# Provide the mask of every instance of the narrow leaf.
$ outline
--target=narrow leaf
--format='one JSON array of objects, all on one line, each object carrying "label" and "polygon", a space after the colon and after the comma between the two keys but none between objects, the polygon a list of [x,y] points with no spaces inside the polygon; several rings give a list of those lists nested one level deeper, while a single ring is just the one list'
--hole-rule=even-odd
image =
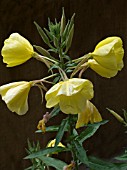
[{"label": "narrow leaf", "polygon": [[87,157],[86,152],[83,147],[79,142],[80,141],[74,140],[74,142],[73,142],[75,146],[76,151],[75,149],[75,151],[78,159],[83,163],[87,165],[89,165],[89,162]]},{"label": "narrow leaf", "polygon": [[86,131],[81,132],[79,136],[75,138],[78,140],[81,142],[82,142],[94,135],[97,130],[98,130],[100,126],[105,124],[109,121],[106,120],[105,121],[101,121],[101,122],[88,125],[88,127],[84,130]]},{"label": "narrow leaf", "polygon": [[68,151],[68,149],[63,147],[49,147],[47,148],[46,148],[37,152],[31,154],[25,157],[24,159],[30,159],[37,158],[41,156],[50,154],[55,153],[66,151]]},{"label": "narrow leaf", "polygon": [[64,166],[68,165],[64,162],[60,160],[54,158],[42,156],[39,158],[42,159],[43,162],[47,165],[53,167],[57,170],[62,170]]},{"label": "narrow leaf", "polygon": [[[89,167],[92,169],[97,170],[101,169],[99,170],[120,170],[119,168],[121,168],[116,165],[118,164],[114,164],[110,162],[101,160],[101,159],[93,157],[89,157]],[[122,170],[126,170],[124,169],[120,169]]]},{"label": "narrow leaf", "polygon": [[68,123],[68,118],[64,119],[63,118],[61,125],[59,127],[58,134],[57,132],[56,139],[55,146],[57,146],[61,140],[67,127]]}]

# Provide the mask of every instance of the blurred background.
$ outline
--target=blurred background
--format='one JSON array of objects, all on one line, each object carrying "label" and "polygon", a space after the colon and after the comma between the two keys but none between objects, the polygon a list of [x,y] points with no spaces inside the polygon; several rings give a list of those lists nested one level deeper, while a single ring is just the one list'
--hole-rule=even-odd
[{"label": "blurred background", "polygon": [[[109,79],[103,78],[89,69],[84,76],[93,82],[94,85],[95,95],[93,102],[101,113],[104,119],[109,120],[109,122],[98,130],[95,136],[86,141],[84,145],[89,154],[105,159],[110,159],[114,156],[121,153],[127,145],[127,136],[125,133],[125,129],[106,109],[107,107],[114,110],[122,115],[122,109],[127,110],[127,61],[126,57],[127,45],[127,0],[51,0],[0,0],[0,48],[2,48],[4,40],[13,32],[17,32],[26,38],[33,44],[39,45],[46,48],[46,46],[41,39],[33,23],[35,21],[42,27],[47,27],[48,16],[53,22],[55,18],[60,21],[62,8],[64,6],[66,16],[69,20],[73,13],[76,13],[75,20],[75,32],[71,49],[70,49],[69,54],[72,58],[76,58],[94,50],[94,48],[98,42],[107,37],[112,36],[120,36],[123,41],[125,52],[124,61],[125,65],[121,72],[120,71],[116,77]],[[29,95],[29,110],[25,116],[19,116],[9,111],[4,103],[0,98],[0,170],[22,170],[29,166],[29,161],[23,160],[23,159],[27,154],[25,150],[27,147],[27,138],[31,141],[35,141],[39,140],[42,147],[46,145],[48,141],[54,137],[54,133],[43,136],[35,133],[38,122],[46,111],[46,108],[41,103],[41,96],[39,90],[36,88],[32,88]],[[2,61],[2,55],[0,61],[0,85],[15,81],[27,80],[27,81],[41,78],[47,75],[46,68],[43,64],[33,59],[31,59],[22,65],[11,68],[6,68],[6,65]],[[68,161],[69,157],[64,161]],[[54,121],[56,124],[56,119]]]}]

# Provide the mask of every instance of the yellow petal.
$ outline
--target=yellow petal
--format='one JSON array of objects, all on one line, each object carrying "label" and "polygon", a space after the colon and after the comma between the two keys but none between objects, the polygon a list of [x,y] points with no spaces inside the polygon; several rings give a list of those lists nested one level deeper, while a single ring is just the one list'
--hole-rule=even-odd
[{"label": "yellow petal", "polygon": [[18,33],[15,33],[11,34],[9,38],[5,40],[4,45],[2,49],[1,53],[3,57],[3,62],[7,64],[7,67],[11,67],[16,66],[25,62],[31,58],[34,53],[33,47],[32,46],[27,39],[26,39],[19,34]]},{"label": "yellow petal", "polygon": [[59,105],[62,112],[68,114],[76,114],[83,111],[85,107],[86,103],[86,99],[84,95],[83,97],[83,95],[79,93],[71,96],[69,96],[62,95],[61,94],[60,99]]},{"label": "yellow petal", "polygon": [[108,68],[103,67],[99,64],[93,59],[91,59],[87,62],[89,63],[89,67],[101,76],[106,78],[110,78],[115,76],[117,74],[118,70],[106,69]]},{"label": "yellow petal", "polygon": [[[118,71],[120,71],[123,67],[124,66],[123,62],[124,50],[122,46],[122,42],[121,38],[117,37],[109,37],[105,39],[99,43],[98,44],[95,48],[94,52],[90,53],[93,58],[96,62],[97,63],[102,67],[104,68],[103,70],[109,69],[110,70],[114,70],[115,73],[109,73],[112,75],[107,77],[112,77],[116,75]],[[96,72],[99,74],[97,70]],[[102,77],[106,77],[108,76],[104,76]],[[106,72],[108,71],[103,71]],[[101,76],[101,73],[100,74]]]},{"label": "yellow petal", "polygon": [[23,81],[21,82],[16,82],[1,86],[0,89],[0,94],[7,105],[7,106],[12,112],[16,112],[17,114],[21,115],[25,114],[28,110],[28,104],[27,99],[28,101],[28,95],[32,82],[27,82]]},{"label": "yellow petal", "polygon": [[87,100],[86,106],[84,110],[84,112],[80,113],[78,113],[78,119],[76,124],[76,128],[79,128],[83,126],[88,124],[90,121],[90,123],[94,123],[102,121],[102,118],[99,112],[95,106],[89,101]]},{"label": "yellow petal", "polygon": [[53,107],[58,104],[59,100],[58,96],[57,96],[59,89],[61,86],[62,82],[60,82],[58,83],[52,87],[48,90],[45,96],[46,102],[47,100],[46,107],[49,108]]}]

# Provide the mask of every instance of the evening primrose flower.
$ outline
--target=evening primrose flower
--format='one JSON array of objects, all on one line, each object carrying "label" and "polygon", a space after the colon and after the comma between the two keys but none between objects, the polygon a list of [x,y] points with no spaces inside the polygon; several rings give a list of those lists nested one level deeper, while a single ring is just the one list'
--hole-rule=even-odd
[{"label": "evening primrose flower", "polygon": [[28,110],[28,97],[29,91],[32,85],[32,82],[21,81],[19,82],[15,82],[4,85],[3,84],[0,88],[0,95],[2,96],[2,100],[4,100],[7,105],[8,109],[13,112],[15,112],[19,115],[21,115],[25,114]]},{"label": "evening primrose flower", "polygon": [[34,52],[32,45],[30,44],[28,40],[21,36],[20,34],[16,33],[12,33],[9,38],[4,41],[4,45],[2,49],[1,54],[3,57],[3,62],[7,64],[7,67],[11,67],[19,65],[25,62],[31,58],[33,56]]},{"label": "evening primrose flower", "polygon": [[67,79],[69,80],[62,81],[56,84],[48,90],[45,97],[47,102],[46,107],[49,108],[53,107],[59,104],[60,108],[63,113],[70,114],[76,114],[84,111],[84,109],[86,105],[86,101],[92,99],[93,97],[93,87],[92,83],[89,80],[85,79],[77,78],[73,78],[71,79]]},{"label": "evening primrose flower", "polygon": [[94,123],[102,121],[102,118],[98,110],[91,102],[87,100],[86,105],[86,106],[83,112],[79,113],[78,114],[78,120],[76,124],[76,128],[78,128],[88,124],[90,121],[90,123]]},{"label": "evening primrose flower", "polygon": [[117,37],[113,36],[115,37],[109,37],[98,43],[96,47],[95,48],[94,52],[90,53],[89,53],[92,57],[92,59],[89,59],[88,62],[89,67],[95,71],[96,72],[103,77],[109,78],[113,77],[122,69],[124,65],[123,64],[123,60],[124,50],[122,46],[122,42],[121,38]]}]

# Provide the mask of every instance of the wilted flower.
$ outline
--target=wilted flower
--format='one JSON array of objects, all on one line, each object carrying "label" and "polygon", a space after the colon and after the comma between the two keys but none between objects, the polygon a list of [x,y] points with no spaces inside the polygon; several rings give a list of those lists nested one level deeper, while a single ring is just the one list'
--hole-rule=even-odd
[{"label": "wilted flower", "polygon": [[7,67],[11,67],[19,65],[25,62],[31,58],[33,56],[34,52],[32,45],[30,44],[28,40],[21,36],[20,34],[16,33],[12,33],[9,38],[4,41],[4,46],[3,46],[1,54],[2,54],[3,58],[3,62],[7,64]]},{"label": "wilted flower", "polygon": [[86,105],[86,101],[91,99],[92,97],[93,99],[93,86],[91,82],[89,80],[77,78],[73,78],[71,79],[67,79],[69,80],[62,81],[58,83],[49,89],[47,93],[46,94],[46,100],[47,102],[46,107],[49,108],[56,106],[58,103],[60,107],[60,108],[63,113],[70,114],[76,114],[84,111],[84,109]]},{"label": "wilted flower", "polygon": [[[52,140],[47,144],[47,147],[54,147],[55,145],[56,139]],[[57,146],[61,147],[65,147],[60,141],[59,144]]]},{"label": "wilted flower", "polygon": [[41,129],[44,134],[46,131],[45,120],[43,119],[41,120],[40,120],[37,126],[37,127],[40,131]]},{"label": "wilted flower", "polygon": [[103,77],[109,78],[114,77],[117,73],[119,71],[123,68],[123,60],[124,50],[122,46],[122,42],[121,38],[117,37],[109,37],[100,42],[98,44],[95,48],[94,52],[90,53],[93,58],[88,60],[89,67],[95,71],[96,72]]},{"label": "wilted flower", "polygon": [[25,114],[28,110],[28,94],[32,84],[32,82],[20,81],[22,82],[15,82],[4,85],[0,87],[0,95],[2,96],[2,100],[4,100],[7,105],[7,106],[12,112],[16,112],[17,114],[21,115]]},{"label": "wilted flower", "polygon": [[94,123],[102,121],[102,118],[98,110],[91,102],[87,100],[85,110],[84,108],[84,112],[78,113],[78,120],[76,124],[76,128],[78,128],[88,124],[90,121],[90,123]]}]

